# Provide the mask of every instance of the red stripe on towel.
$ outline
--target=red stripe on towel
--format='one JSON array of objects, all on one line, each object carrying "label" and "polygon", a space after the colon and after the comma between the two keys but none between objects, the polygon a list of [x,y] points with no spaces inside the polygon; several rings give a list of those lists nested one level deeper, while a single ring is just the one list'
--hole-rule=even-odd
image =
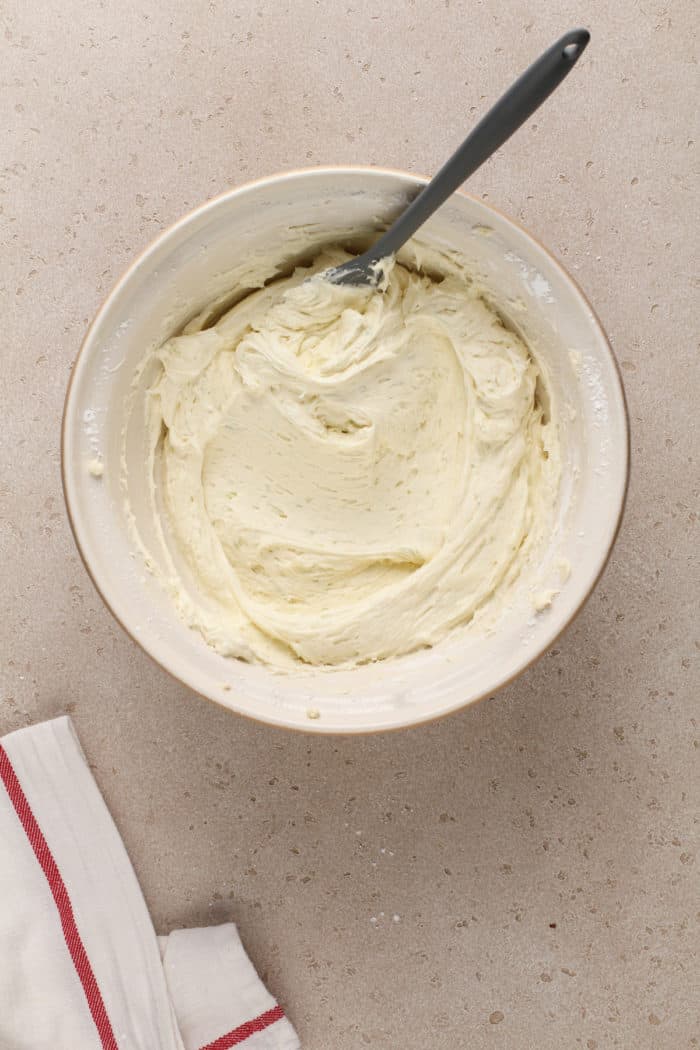
[{"label": "red stripe on towel", "polygon": [[103,1050],[119,1050],[95,976],[78,930],[71,902],[59,870],[5,750],[0,743],[0,776],[38,862],[45,876],[58,912],[65,942],[84,992],[88,1007],[100,1038]]},{"label": "red stripe on towel", "polygon": [[203,1046],[200,1050],[229,1050],[243,1042],[251,1036],[264,1030],[284,1017],[283,1009],[278,1005],[253,1019],[244,1023],[228,1033]]}]

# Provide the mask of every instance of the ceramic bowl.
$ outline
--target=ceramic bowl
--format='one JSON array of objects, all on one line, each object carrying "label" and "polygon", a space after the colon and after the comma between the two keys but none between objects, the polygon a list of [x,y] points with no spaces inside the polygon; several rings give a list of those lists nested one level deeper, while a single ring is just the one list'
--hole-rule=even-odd
[{"label": "ceramic bowl", "polygon": [[[557,408],[562,450],[562,474],[556,522],[550,543],[540,552],[537,573],[541,585],[560,591],[550,608],[535,615],[527,588],[489,634],[459,630],[432,649],[346,671],[306,670],[287,675],[220,656],[178,618],[169,598],[133,543],[133,524],[147,542],[152,529],[147,491],[143,403],[149,370],[133,382],[149,352],[218,295],[232,287],[241,258],[263,250],[286,264],[300,254],[300,231],[317,246],[373,233],[396,216],[425,181],[401,172],[362,168],[335,168],[291,172],[244,185],[207,202],[163,233],[133,264],[111,292],[90,327],[75,364],[67,394],[63,424],[62,463],[66,503],[78,548],[100,595],[122,626],[162,667],[194,691],[232,710],[270,724],[316,732],[356,733],[409,726],[443,716],[494,693],[537,659],[577,614],[605,566],[620,523],[628,477],[628,423],[621,380],[608,340],[590,304],[560,263],[524,229],[484,203],[460,192],[453,196],[419,233],[423,241],[458,254],[506,319],[524,335],[538,358]],[[562,558],[572,566],[568,580],[561,582]],[[97,458],[105,471],[98,479],[89,468]],[[134,521],[130,523],[125,496],[127,490]]]}]

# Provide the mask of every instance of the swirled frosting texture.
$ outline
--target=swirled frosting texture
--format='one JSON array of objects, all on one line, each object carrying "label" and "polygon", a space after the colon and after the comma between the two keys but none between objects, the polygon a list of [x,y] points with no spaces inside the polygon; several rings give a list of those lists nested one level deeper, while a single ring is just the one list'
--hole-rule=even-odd
[{"label": "swirled frosting texture", "polygon": [[[164,530],[176,551],[170,585],[183,617],[222,653],[290,669],[301,664],[350,666],[431,646],[487,608],[507,601],[534,544],[545,535],[556,497],[558,462],[554,424],[544,421],[537,395],[538,368],[528,349],[462,276],[456,273],[435,279],[389,262],[381,291],[333,285],[303,269],[246,297],[213,326],[197,332],[197,323],[158,350],[162,370],[150,393],[155,431],[154,484],[159,488]],[[344,252],[321,255],[313,271],[343,260]]]}]

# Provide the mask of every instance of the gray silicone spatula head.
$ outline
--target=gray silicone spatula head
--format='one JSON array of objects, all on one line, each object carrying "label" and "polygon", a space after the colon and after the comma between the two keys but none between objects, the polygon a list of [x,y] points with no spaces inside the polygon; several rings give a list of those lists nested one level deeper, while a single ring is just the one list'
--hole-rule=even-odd
[{"label": "gray silicone spatula head", "polygon": [[376,286],[381,276],[380,260],[396,253],[437,208],[519,128],[558,86],[573,67],[588,43],[590,35],[586,29],[575,29],[565,34],[532,64],[486,114],[458,149],[402,214],[367,252],[323,273],[323,277],[333,283]]}]

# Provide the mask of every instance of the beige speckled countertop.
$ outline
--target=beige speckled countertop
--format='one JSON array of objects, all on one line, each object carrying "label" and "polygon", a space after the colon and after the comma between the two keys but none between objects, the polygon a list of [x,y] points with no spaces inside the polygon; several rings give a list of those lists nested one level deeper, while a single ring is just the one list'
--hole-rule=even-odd
[{"label": "beige speckled countertop", "polygon": [[[697,278],[693,281],[692,223],[697,214],[697,70],[692,0],[553,4],[464,2],[206,0],[7,3],[0,13],[0,80],[4,131],[0,178],[2,345],[0,733],[70,710],[97,779],[127,844],[158,930],[235,918],[249,952],[297,1026],[306,1050],[459,1050],[463,1048],[679,1050],[700,1045],[697,994],[699,848],[697,564]],[[308,739],[252,725],[191,695],[154,666],[113,623],[86,577],[66,525],[59,479],[59,427],[65,383],[87,322],[131,256],[181,212],[236,182],[289,167],[364,161],[432,172],[499,91],[557,33],[584,19],[594,37],[579,69],[530,124],[473,179],[470,189],[521,220],[560,256],[590,295],[610,333],[625,376],[632,424],[633,474],[626,519],[608,571],[581,616],[543,660],[495,699],[431,727],[372,739]]]}]

